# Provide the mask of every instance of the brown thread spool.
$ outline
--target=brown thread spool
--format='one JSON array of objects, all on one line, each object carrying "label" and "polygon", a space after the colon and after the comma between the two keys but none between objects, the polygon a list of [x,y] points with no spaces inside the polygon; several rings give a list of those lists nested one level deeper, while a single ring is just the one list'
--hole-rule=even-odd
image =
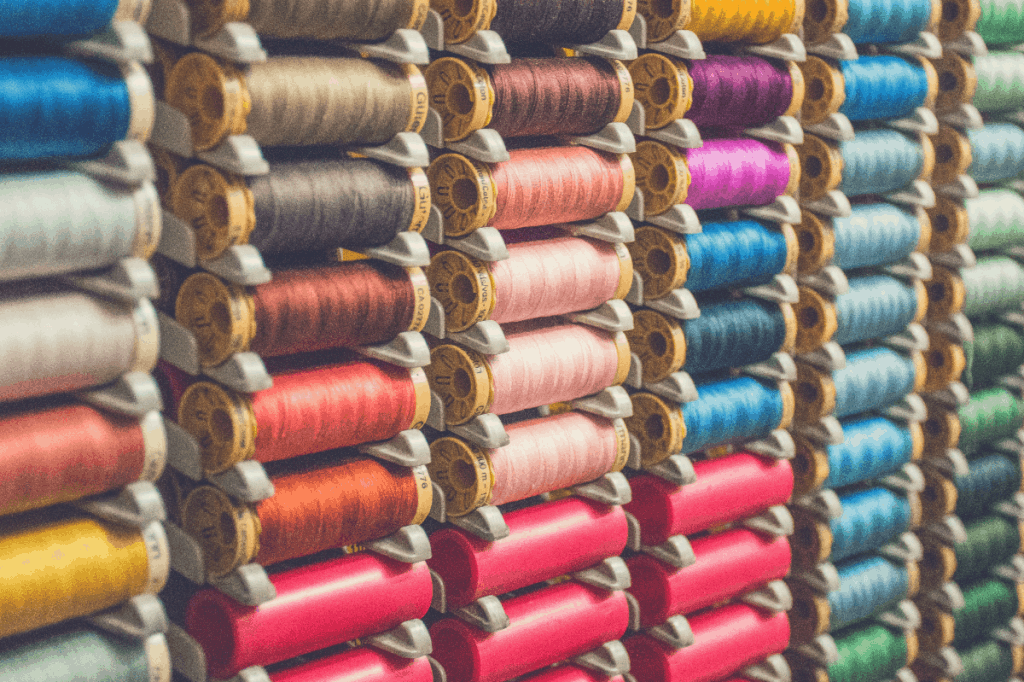
[{"label": "brown thread spool", "polygon": [[924,439],[924,452],[926,456],[941,456],[947,449],[957,447],[961,431],[961,425],[956,412],[932,401],[926,401],[928,416],[923,425]]},{"label": "brown thread spool", "polygon": [[654,466],[672,455],[681,451],[686,432],[686,428],[681,410],[678,405],[671,405],[659,397],[649,393],[639,392],[632,395],[633,415],[625,420],[629,432],[636,437],[640,445],[640,456],[642,467],[647,468]]},{"label": "brown thread spool", "polygon": [[968,212],[961,201],[938,195],[935,206],[926,210],[932,227],[930,243],[926,249],[918,250],[942,253],[952,250],[957,244],[966,243],[970,230],[970,221]]},{"label": "brown thread spool", "polygon": [[645,210],[654,215],[664,213],[673,205],[685,202],[690,184],[691,178],[684,153],[678,148],[649,140],[637,143],[632,159],[637,172],[638,186],[644,192]]},{"label": "brown thread spool", "polygon": [[685,284],[690,266],[690,262],[684,238],[670,231],[650,225],[643,225],[635,230],[635,241],[626,245],[632,257],[634,270],[639,274],[643,283],[645,298],[654,299],[660,298]]},{"label": "brown thread spool", "polygon": [[801,214],[801,222],[794,227],[799,244],[798,255],[798,273],[811,273],[816,272],[831,263],[835,255],[835,233],[830,219],[821,217],[804,209]]},{"label": "brown thread spool", "polygon": [[966,366],[966,360],[963,347],[952,342],[949,338],[939,334],[932,334],[929,348],[925,355],[927,363],[927,376],[923,391],[937,391],[946,388],[951,382],[958,381]]},{"label": "brown thread spool", "polygon": [[921,648],[924,652],[936,652],[943,647],[951,644],[955,636],[955,621],[952,614],[945,612],[937,606],[928,602],[918,603],[922,618],[922,623],[918,631],[918,637]]},{"label": "brown thread spool", "polygon": [[923,468],[925,479],[925,488],[921,495],[924,522],[936,522],[955,511],[958,494],[954,482],[945,477],[930,467]]},{"label": "brown thread spool", "polygon": [[192,224],[195,232],[197,257],[207,259],[221,255],[229,246],[245,243],[255,226],[255,217],[252,194],[243,178],[222,172],[204,164],[198,164],[187,169],[178,176],[171,187],[168,202],[176,216]]},{"label": "brown thread spool", "polygon": [[[794,474],[794,496],[804,495],[819,489],[827,478],[830,472],[827,451],[808,438],[799,434],[794,434],[793,438],[796,446],[796,453],[792,463],[792,467]],[[794,388],[795,392],[799,390],[799,383]]]},{"label": "brown thread spool", "polygon": [[834,144],[814,135],[805,135],[803,144],[795,146],[800,160],[800,192],[803,199],[813,200],[821,198],[829,191],[836,189],[841,183],[844,163],[838,147]]},{"label": "brown thread spool", "polygon": [[959,274],[953,270],[939,266],[933,266],[933,279],[926,286],[929,300],[928,307],[928,313],[929,319],[938,320],[948,319],[951,315],[963,309],[966,296],[966,287]]},{"label": "brown thread spool", "polygon": [[791,669],[793,682],[829,682],[829,678],[827,670],[811,660],[799,654],[793,653],[788,649],[783,655]]},{"label": "brown thread spool", "polygon": [[[675,120],[682,118],[692,105],[693,83],[685,62],[679,59],[652,52],[643,55],[630,63],[629,69],[636,91],[636,98],[644,108],[646,126],[653,129],[663,128]],[[689,6],[689,0],[675,0],[673,6]],[[641,7],[651,0],[640,0]],[[649,15],[641,9],[644,16]],[[647,29],[651,31],[651,23]]]},{"label": "brown thread spool", "polygon": [[794,518],[795,532],[791,539],[791,544],[793,556],[793,564],[800,568],[811,568],[827,560],[831,554],[833,538],[829,525],[819,520],[810,512],[796,507],[791,509]]},{"label": "brown thread spool", "polygon": [[626,332],[631,350],[639,356],[643,367],[643,383],[657,383],[683,367],[686,359],[686,341],[681,324],[676,320],[649,309],[634,311],[634,328]]},{"label": "brown thread spool", "polygon": [[938,587],[952,579],[957,567],[955,551],[952,547],[944,545],[933,539],[927,538],[922,538],[924,547],[923,558],[919,565],[921,572],[921,581],[922,589],[927,591]]},{"label": "brown thread spool", "polygon": [[409,64],[401,66],[349,58],[281,57],[253,65],[244,73],[201,53],[192,53],[179,60],[170,74],[166,90],[166,102],[188,116],[192,127],[193,143],[200,151],[214,148],[227,135],[248,132],[262,145],[318,145],[383,144],[402,131],[420,132],[425,121],[428,99],[425,81],[417,68]]},{"label": "brown thread spool", "polygon": [[832,413],[835,409],[837,396],[836,388],[830,373],[822,371],[805,363],[799,363],[797,367],[797,379],[793,386],[794,394],[800,398],[796,403],[796,409],[795,418],[798,423],[806,423],[815,422]]},{"label": "brown thread spool", "polygon": [[953,110],[960,104],[969,103],[973,100],[978,83],[977,76],[973,65],[970,61],[951,51],[945,51],[942,57],[931,62],[937,72],[938,86],[938,91],[935,102],[936,111],[943,112]]},{"label": "brown thread spool", "polygon": [[932,143],[935,150],[935,166],[932,179],[935,184],[940,185],[952,182],[959,176],[966,172],[972,161],[972,151],[970,143],[964,135],[950,126],[943,124],[936,135],[932,136]]},{"label": "brown thread spool", "polygon": [[646,20],[648,42],[659,42],[665,40],[677,31],[685,28],[690,21],[691,13],[691,0],[671,0],[667,2],[655,0],[637,0],[637,10]]},{"label": "brown thread spool", "polygon": [[819,635],[829,632],[831,612],[827,597],[818,593],[805,583],[795,580],[787,581],[792,593],[793,603],[789,616],[792,643],[797,644],[807,642]]},{"label": "brown thread spool", "polygon": [[981,6],[979,0],[942,0],[940,18],[932,24],[937,26],[938,38],[944,43],[952,40],[966,32],[974,29],[981,15]]},{"label": "brown thread spool", "polygon": [[801,110],[803,123],[810,125],[822,122],[830,115],[838,112],[845,101],[845,84],[842,74],[837,65],[820,57],[809,55],[807,60],[799,65],[806,83],[806,92]]},{"label": "brown thread spool", "polygon": [[797,354],[807,353],[820,347],[825,343],[832,339],[838,328],[838,319],[835,304],[810,287],[799,286],[799,302],[793,305],[798,324],[795,348]]},{"label": "brown thread spool", "polygon": [[806,41],[811,44],[822,42],[828,39],[832,34],[841,32],[849,18],[849,11],[848,0],[810,0],[806,8],[806,13],[803,23],[803,36]]}]

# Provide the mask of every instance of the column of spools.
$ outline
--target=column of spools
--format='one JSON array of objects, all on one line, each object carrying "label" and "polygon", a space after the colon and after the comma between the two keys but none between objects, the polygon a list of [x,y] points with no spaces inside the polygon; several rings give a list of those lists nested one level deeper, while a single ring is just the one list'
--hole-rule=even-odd
[{"label": "column of spools", "polygon": [[940,4],[911,0],[885,5],[868,1],[814,3],[803,22],[810,55],[802,70],[808,87],[801,118],[808,137],[799,149],[803,168],[800,198],[805,212],[800,227],[800,302],[796,307],[798,321],[797,440],[793,590],[793,642],[789,657],[797,679],[858,680],[914,679],[909,667],[918,654],[919,611],[912,600],[920,589],[921,542],[912,531],[921,524],[925,479],[916,462],[922,456],[924,404],[916,394],[925,388],[927,335],[922,326],[928,303],[922,279],[930,277],[930,265],[921,252],[928,249],[932,227],[925,209],[935,203],[929,183],[935,156],[927,134],[939,129],[933,109],[940,87],[934,67],[920,55],[940,56],[939,42],[931,32]]},{"label": "column of spools", "polygon": [[[532,680],[617,680],[630,666],[620,641],[636,611],[624,591],[630,576],[620,556],[630,534],[622,503],[629,500],[629,486],[621,473],[630,447],[622,417],[632,414],[628,396],[620,386],[629,370],[629,346],[622,332],[633,324],[623,300],[632,282],[632,261],[622,242],[632,239],[631,223],[622,212],[633,198],[632,135],[624,123],[633,108],[632,80],[619,58],[636,53],[626,32],[636,11],[623,0],[600,0],[585,14],[571,3],[501,0],[495,3],[431,3],[443,19],[444,49],[426,69],[436,156],[428,172],[440,219],[427,236],[437,243],[428,274],[435,305],[426,331],[435,338],[428,370],[433,397],[430,473],[437,485],[430,566],[434,574],[433,654],[452,682],[498,682],[523,675]],[[619,40],[627,52],[592,56],[594,45]],[[579,45],[578,56],[567,56],[555,46]],[[484,43],[494,48],[490,53],[465,48]]]},{"label": "column of spools", "polygon": [[266,679],[282,682],[356,676],[365,679],[432,680],[429,634],[421,619],[430,605],[429,541],[419,525],[431,507],[428,444],[419,429],[431,409],[425,372],[430,352],[420,332],[429,312],[428,253],[421,232],[430,214],[426,148],[418,134],[426,114],[426,86],[415,63],[428,61],[420,28],[428,7],[417,0],[323,3],[266,1],[211,8],[203,3],[162,0],[147,27],[170,43],[155,136],[166,178],[165,217],[169,230],[160,244],[176,293],[159,317],[164,343],[163,387],[176,407],[169,460],[175,471],[164,487],[175,497],[169,526],[176,580],[170,643],[174,668],[193,682],[215,679]]},{"label": "column of spools", "polygon": [[[629,560],[633,595],[639,603],[641,633],[626,639],[634,677],[641,682],[738,679],[789,680],[789,669],[780,655],[789,642],[789,590],[781,580],[790,572],[792,519],[784,506],[793,490],[792,441],[786,431],[795,408],[788,381],[796,377],[790,354],[797,326],[790,303],[795,301],[796,236],[792,226],[800,212],[792,196],[800,176],[793,143],[801,140],[797,120],[805,88],[795,60],[803,58],[797,31],[804,9],[803,2],[777,2],[754,20],[743,3],[650,4],[638,5],[648,30],[647,51],[629,65],[645,120],[634,158],[641,201],[631,209],[639,223],[631,250],[638,276],[628,299],[634,306],[635,329],[628,333],[635,358],[632,373],[634,416],[627,420],[633,443],[631,457],[633,500],[626,508],[640,529]],[[691,30],[707,49],[717,43],[720,54],[680,54],[678,29]]]},{"label": "column of spools", "polygon": [[154,100],[150,82],[140,62],[152,58],[148,41],[139,24],[149,10],[148,2],[66,2],[23,2],[8,12],[0,32],[5,48],[0,60],[0,158],[5,166],[0,176],[0,282],[4,282],[0,305],[0,383],[2,460],[0,470],[0,570],[5,586],[0,604],[0,679],[13,681],[170,682],[165,610],[157,596],[167,577],[169,555],[161,496],[154,483],[164,468],[167,446],[158,390],[150,374],[159,353],[156,319],[149,297],[156,293],[156,279],[146,260],[156,247],[161,227],[153,164],[144,146],[153,125]]}]

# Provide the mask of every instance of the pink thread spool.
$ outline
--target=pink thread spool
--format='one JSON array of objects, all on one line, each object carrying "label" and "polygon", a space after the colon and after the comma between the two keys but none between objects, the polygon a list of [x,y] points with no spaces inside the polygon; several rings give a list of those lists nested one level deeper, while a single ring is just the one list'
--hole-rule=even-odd
[{"label": "pink thread spool", "polygon": [[433,676],[428,657],[407,659],[385,653],[369,647],[361,647],[355,649],[268,674],[272,682],[432,682]]}]

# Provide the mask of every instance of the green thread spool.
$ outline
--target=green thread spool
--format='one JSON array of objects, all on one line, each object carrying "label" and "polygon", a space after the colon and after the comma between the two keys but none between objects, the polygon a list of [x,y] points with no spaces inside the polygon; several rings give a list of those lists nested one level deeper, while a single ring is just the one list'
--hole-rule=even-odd
[{"label": "green thread spool", "polygon": [[1015,326],[999,323],[974,325],[974,340],[964,344],[966,366],[961,379],[972,390],[992,385],[1001,377],[1014,373],[1024,364],[1024,333]]},{"label": "green thread spool", "polygon": [[143,643],[80,627],[43,630],[7,640],[0,656],[0,682],[149,682],[150,676],[147,654]]},{"label": "green thread spool", "polygon": [[968,456],[976,454],[983,445],[1010,437],[1024,425],[1024,404],[1010,391],[1002,387],[993,387],[972,393],[970,402],[958,410],[961,427],[959,447]]},{"label": "green thread spool", "polygon": [[[974,252],[997,251],[1024,244],[1024,198],[1012,190],[1006,189],[989,189],[981,192],[978,197],[966,200],[964,204],[970,223],[970,228],[967,243]],[[1024,62],[1024,53],[1020,57]]]},{"label": "green thread spool", "polygon": [[963,666],[963,673],[955,678],[955,682],[1004,682],[1014,674],[1014,657],[1012,647],[996,641],[990,640],[964,650],[958,650]]},{"label": "green thread spool", "polygon": [[859,625],[836,634],[835,640],[839,653],[838,661],[827,668],[829,682],[879,682],[892,678],[899,669],[908,665],[908,641],[904,635],[879,624]]},{"label": "green thread spool", "polygon": [[965,541],[957,544],[954,549],[957,561],[957,567],[953,578],[958,582],[971,582],[986,575],[990,569],[1007,561],[1020,550],[1021,539],[1019,524],[1000,516],[988,516],[966,524],[967,536]]},{"label": "green thread spool", "polygon": [[1024,54],[1016,52],[993,52],[985,56],[975,57],[973,61],[977,79],[977,85],[973,102],[980,111],[987,112],[1010,111],[1024,108]]},{"label": "green thread spool", "polygon": [[1024,42],[1024,0],[980,0],[981,14],[976,26],[976,30],[988,45],[997,45]]},{"label": "green thread spool", "polygon": [[978,259],[976,267],[963,270],[961,274],[965,289],[965,300],[962,312],[970,318],[974,319],[1019,308],[1024,297],[1024,266],[1009,257],[1001,256],[990,256]]},{"label": "green thread spool", "polygon": [[1020,604],[1017,588],[1002,580],[990,578],[971,585],[963,590],[965,606],[954,612],[955,633],[954,646],[966,646],[984,637],[994,628],[1006,625],[1018,612]]}]

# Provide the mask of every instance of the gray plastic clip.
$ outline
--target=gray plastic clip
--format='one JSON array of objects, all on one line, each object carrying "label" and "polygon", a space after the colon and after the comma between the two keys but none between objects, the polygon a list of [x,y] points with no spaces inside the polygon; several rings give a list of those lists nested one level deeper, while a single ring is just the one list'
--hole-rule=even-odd
[{"label": "gray plastic clip", "polygon": [[784,429],[776,429],[764,438],[744,442],[743,446],[746,450],[764,457],[775,459],[793,459],[795,455],[795,443],[790,433]]},{"label": "gray plastic clip", "polygon": [[878,484],[884,487],[897,491],[920,493],[924,492],[926,485],[923,473],[918,465],[912,462],[907,462],[898,471],[885,476],[878,479]]},{"label": "gray plastic clip", "polygon": [[940,403],[947,407],[954,409],[966,405],[970,400],[970,392],[963,383],[958,381],[949,383],[946,388],[939,391],[934,391],[927,394],[930,399]]},{"label": "gray plastic clip", "polygon": [[267,371],[261,359],[256,353],[251,352],[235,353],[225,362],[215,367],[203,368],[203,373],[222,384],[237,391],[247,393],[253,393],[271,388],[274,381]]},{"label": "gray plastic clip", "polygon": [[467,41],[456,44],[446,44],[443,49],[458,55],[463,56],[478,62],[486,64],[505,64],[510,63],[511,59],[499,34],[490,30],[480,30],[473,34]]},{"label": "gray plastic clip", "polygon": [[447,141],[444,146],[453,151],[485,163],[498,163],[506,161],[510,158],[504,141],[500,134],[493,129],[483,128],[472,132],[469,136],[459,141]]},{"label": "gray plastic clip", "polygon": [[160,332],[160,357],[193,377],[201,372],[198,356],[198,343],[190,331],[171,317],[162,312],[158,312],[157,316]]},{"label": "gray plastic clip", "polygon": [[919,34],[917,39],[907,43],[884,46],[887,51],[904,55],[917,56],[923,57],[929,59],[939,59],[942,55],[942,45],[936,35],[930,32],[922,31]]},{"label": "gray plastic clip", "polygon": [[573,45],[572,49],[581,54],[625,61],[631,61],[637,59],[638,51],[636,43],[628,31],[620,29],[613,29],[606,34],[598,41],[593,43],[580,45]]},{"label": "gray plastic clip", "polygon": [[72,286],[103,297],[133,304],[144,298],[156,298],[159,294],[159,287],[156,276],[147,261],[136,257],[129,257],[102,271],[94,273],[64,275],[62,279]]},{"label": "gray plastic clip", "polygon": [[911,115],[903,118],[887,120],[884,125],[892,128],[912,133],[916,133],[928,135],[933,135],[938,134],[939,122],[934,112],[924,107],[917,107]]},{"label": "gray plastic clip", "polygon": [[504,240],[499,231],[492,227],[482,227],[464,237],[456,238],[446,238],[445,243],[455,249],[463,252],[482,260],[490,262],[509,259],[509,255]]},{"label": "gray plastic clip", "polygon": [[681,649],[690,646],[696,641],[689,623],[685,617],[680,615],[676,615],[671,617],[662,624],[654,627],[648,630],[649,635],[667,644],[675,649]]},{"label": "gray plastic clip", "polygon": [[816,290],[829,296],[835,297],[847,293],[849,289],[849,281],[844,271],[835,265],[829,265],[816,272],[802,275],[799,279],[800,284]]},{"label": "gray plastic clip", "polygon": [[269,165],[263,157],[259,146],[252,137],[245,135],[231,135],[217,147],[210,151],[199,153],[193,148],[191,128],[188,118],[182,113],[164,102],[156,101],[156,117],[150,141],[154,144],[187,158],[199,157],[210,164],[231,172],[243,175],[261,175],[269,172]]},{"label": "gray plastic clip", "polygon": [[620,386],[613,386],[587,397],[571,401],[572,408],[594,414],[610,419],[624,419],[632,416],[633,412],[632,402],[627,392]]},{"label": "gray plastic clip", "polygon": [[792,672],[790,667],[783,656],[778,654],[773,654],[761,662],[747,667],[742,670],[740,674],[745,678],[758,682],[792,682]]},{"label": "gray plastic clip", "polygon": [[680,403],[693,402],[699,398],[696,386],[689,374],[682,372],[674,372],[667,379],[654,383],[644,384],[642,388],[674,402]]},{"label": "gray plastic clip", "polygon": [[612,332],[628,331],[632,329],[634,325],[632,312],[627,304],[621,300],[610,300],[591,310],[565,315],[572,321]]},{"label": "gray plastic clip", "polygon": [[883,195],[886,199],[895,203],[905,204],[927,208],[934,207],[936,200],[935,192],[930,185],[922,180],[914,180],[909,185],[902,189]]},{"label": "gray plastic clip", "polygon": [[151,411],[161,409],[162,401],[158,386],[150,374],[142,372],[131,372],[121,376],[110,384],[76,393],[75,396],[80,400],[101,409],[131,416],[140,417]]},{"label": "gray plastic clip", "polygon": [[835,642],[831,635],[827,634],[823,634],[816,637],[810,641],[793,647],[796,653],[813,662],[821,666],[826,667],[833,664],[839,660],[839,652]]},{"label": "gray plastic clip", "polygon": [[625,592],[623,595],[627,602],[629,617],[627,631],[632,632],[638,632],[641,628],[641,623],[640,604],[636,597],[629,592]]},{"label": "gray plastic clip", "polygon": [[1003,627],[995,629],[991,632],[991,636],[995,639],[1005,642],[1013,646],[1024,646],[1024,621],[1019,617],[1014,617]]},{"label": "gray plastic clip", "polygon": [[143,594],[133,597],[123,604],[87,617],[87,621],[92,625],[105,631],[135,639],[144,639],[152,634],[166,632],[170,624],[160,599],[154,595]]},{"label": "gray plastic clip", "polygon": [[780,116],[767,125],[755,128],[748,128],[744,130],[745,134],[755,138],[782,143],[797,144],[802,144],[804,140],[803,130],[797,120],[791,116]]},{"label": "gray plastic clip", "polygon": [[904,331],[898,334],[884,338],[882,342],[886,345],[898,350],[907,352],[920,351],[924,351],[928,349],[930,345],[930,338],[926,330],[920,323],[911,322]]},{"label": "gray plastic clip", "polygon": [[977,183],[973,178],[967,175],[960,175],[954,181],[935,187],[936,192],[954,199],[966,199],[977,198],[980,193]]},{"label": "gray plastic clip", "polygon": [[913,279],[930,280],[933,274],[931,263],[925,255],[919,252],[912,252],[903,260],[884,266],[882,270],[894,276]]},{"label": "gray plastic clip", "polygon": [[419,618],[405,622],[387,632],[366,638],[366,644],[400,657],[410,659],[419,658],[432,653],[432,645],[429,633],[425,624]]},{"label": "gray plastic clip", "polygon": [[1020,521],[1024,521],[1024,492],[1016,492],[1011,498],[999,502],[993,505],[993,510],[997,513],[1014,519]]},{"label": "gray plastic clip", "polygon": [[684,535],[675,535],[670,537],[664,542],[658,545],[641,545],[640,550],[676,568],[685,568],[696,563],[696,557],[689,541]]},{"label": "gray plastic clip", "polygon": [[1011,558],[1009,562],[993,568],[990,572],[995,576],[1019,584],[1024,582],[1024,556],[1018,554]]},{"label": "gray plastic clip", "polygon": [[190,682],[207,682],[207,667],[205,654],[201,646],[184,629],[171,622],[166,633],[166,639],[170,651],[174,669]]},{"label": "gray plastic clip", "polygon": [[794,198],[786,195],[777,196],[773,203],[763,206],[750,206],[741,208],[740,212],[753,218],[781,224],[784,223],[788,224],[799,223],[801,219],[801,211],[798,203]]},{"label": "gray plastic clip", "polygon": [[792,574],[792,578],[806,584],[820,594],[824,595],[841,589],[841,580],[835,565],[829,562],[825,562],[812,568]]},{"label": "gray plastic clip", "polygon": [[841,517],[843,512],[841,501],[836,492],[830,489],[822,489],[794,499],[794,505],[813,514],[821,520],[826,521],[837,519]]},{"label": "gray plastic clip", "polygon": [[828,415],[816,421],[797,424],[794,429],[798,433],[821,445],[838,445],[844,443],[844,434],[841,424],[837,418],[831,415]]},{"label": "gray plastic clip", "polygon": [[429,49],[441,51],[445,50],[443,19],[437,11],[432,9],[428,9],[426,18],[423,26],[420,31],[428,45]]},{"label": "gray plastic clip", "polygon": [[593,481],[572,487],[575,494],[600,503],[615,506],[627,504],[632,500],[632,493],[627,478],[620,472],[610,472]]},{"label": "gray plastic clip", "polygon": [[961,313],[956,313],[947,320],[927,322],[929,331],[935,332],[944,335],[957,344],[963,344],[974,340],[973,327],[967,317]]},{"label": "gray plastic clip", "polygon": [[804,362],[824,371],[831,372],[845,368],[846,364],[846,356],[841,346],[835,342],[831,341],[824,344],[819,348],[814,351],[798,356],[798,360]]},{"label": "gray plastic clip", "polygon": [[944,123],[962,130],[973,129],[981,129],[984,125],[984,121],[980,112],[973,104],[965,103],[959,103],[954,109],[938,115],[939,120]]},{"label": "gray plastic clip", "polygon": [[429,64],[430,60],[427,45],[421,33],[413,29],[400,28],[384,41],[379,43],[349,44],[350,47],[373,58],[378,58],[400,64],[411,64],[424,65]]},{"label": "gray plastic clip", "polygon": [[665,213],[654,216],[646,216],[647,222],[679,234],[697,234],[702,232],[702,227],[696,212],[691,206],[683,204],[672,205]]},{"label": "gray plastic clip", "polygon": [[428,660],[430,664],[432,673],[432,682],[447,682],[447,677],[446,672],[439,662],[428,655]]},{"label": "gray plastic clip", "polygon": [[643,192],[637,188],[634,188],[633,196],[629,204],[625,210],[625,212],[634,222],[645,222],[645,204]]},{"label": "gray plastic clip", "polygon": [[776,274],[768,284],[745,287],[743,291],[747,296],[783,303],[796,303],[799,299],[799,292],[796,281],[789,274]]},{"label": "gray plastic clip", "polygon": [[890,418],[906,422],[924,422],[927,418],[927,408],[922,398],[914,393],[903,397],[895,403],[880,411],[881,413]]},{"label": "gray plastic clip", "polygon": [[655,465],[647,469],[646,472],[664,479],[679,486],[691,484],[696,482],[697,478],[692,461],[684,455],[676,454],[669,457]]},{"label": "gray plastic clip", "polygon": [[203,553],[202,549],[195,540],[177,525],[169,521],[164,523],[164,527],[170,550],[171,567],[194,584],[203,585],[206,581],[206,576]]},{"label": "gray plastic clip", "polygon": [[380,247],[371,247],[359,249],[361,253],[369,257],[404,267],[425,267],[430,264],[430,253],[423,236],[415,232],[407,231],[398,233],[388,244]]},{"label": "gray plastic clip", "polygon": [[624,383],[628,386],[635,389],[639,389],[643,387],[642,380],[642,362],[636,353],[631,353],[631,363],[628,371],[627,378]]},{"label": "gray plastic clip", "polygon": [[855,132],[851,122],[846,115],[837,112],[830,115],[825,119],[819,123],[805,126],[805,131],[821,137],[838,141],[849,141],[855,139]]},{"label": "gray plastic clip", "polygon": [[798,62],[806,61],[807,55],[807,50],[804,44],[796,34],[786,33],[770,43],[759,45],[745,45],[744,52],[772,58]]},{"label": "gray plastic clip", "polygon": [[920,682],[917,676],[909,667],[904,667],[897,671],[892,679],[892,682]]},{"label": "gray plastic clip", "polygon": [[156,178],[156,169],[151,157],[143,142],[136,140],[123,140],[114,143],[104,155],[98,158],[66,162],[67,166],[94,177],[129,186],[137,186],[145,182],[154,182]]},{"label": "gray plastic clip", "polygon": [[952,679],[957,677],[963,673],[963,666],[960,657],[953,647],[947,646],[936,652],[923,652],[920,657],[922,663],[942,673],[942,676]]},{"label": "gray plastic clip", "polygon": [[193,36],[193,44],[199,49],[237,63],[252,63],[263,62],[267,60],[267,53],[263,48],[255,31],[249,24],[240,22],[228,22],[217,32],[209,37]]},{"label": "gray plastic clip", "polygon": [[792,592],[783,580],[774,580],[760,588],[749,592],[739,597],[743,603],[775,613],[790,610],[793,606]]},{"label": "gray plastic clip", "polygon": [[700,315],[700,310],[697,302],[692,292],[684,288],[672,290],[667,295],[657,299],[650,299],[643,301],[647,307],[680,320],[697,319]]},{"label": "gray plastic clip", "polygon": [[647,128],[644,133],[646,137],[674,146],[682,148],[698,148],[703,146],[703,141],[700,133],[695,123],[689,119],[676,119],[662,128],[654,129]]},{"label": "gray plastic clip", "polygon": [[848,199],[845,194],[838,190],[831,190],[818,199],[810,200],[805,199],[801,200],[801,206],[810,211],[831,217],[849,217],[852,213],[852,207]]},{"label": "gray plastic clip", "polygon": [[423,167],[428,166],[430,162],[429,153],[422,137],[417,133],[405,131],[397,134],[389,141],[383,145],[370,147],[358,147],[353,150],[367,157],[390,164],[407,168]]},{"label": "gray plastic clip", "polygon": [[246,503],[255,503],[273,496],[275,491],[273,485],[261,463],[251,460],[247,460],[234,465],[226,471],[209,477],[210,482],[234,497]]},{"label": "gray plastic clip", "polygon": [[236,245],[228,247],[222,255],[215,259],[200,262],[196,254],[196,236],[192,227],[167,210],[162,215],[162,231],[158,251],[169,258],[190,268],[201,267],[232,283],[249,286],[265,283],[271,280],[272,275],[266,267],[258,250],[250,245]]},{"label": "gray plastic clip", "polygon": [[500,600],[494,596],[485,596],[466,606],[453,611],[453,615],[477,628],[489,633],[497,632],[510,626],[511,622]]},{"label": "gray plastic clip", "polygon": [[954,581],[948,581],[937,588],[926,593],[922,596],[928,601],[934,604],[947,613],[952,613],[965,607],[966,605],[964,596],[959,586]]},{"label": "gray plastic clip", "polygon": [[443,120],[440,115],[433,107],[428,108],[426,119],[420,133],[421,137],[427,145],[436,148],[445,148],[446,144],[443,135]]},{"label": "gray plastic clip", "polygon": [[366,346],[355,349],[361,354],[394,365],[406,368],[423,367],[430,364],[430,351],[424,338],[419,332],[406,331],[400,333],[391,341],[385,344]]},{"label": "gray plastic clip", "polygon": [[684,30],[677,31],[663,42],[648,42],[647,35],[646,20],[639,12],[628,30],[633,37],[639,49],[647,49],[685,59],[702,59],[706,58],[703,48],[699,39],[693,32]]},{"label": "gray plastic clip", "polygon": [[423,466],[430,462],[430,452],[429,445],[420,429],[409,429],[401,432],[389,440],[375,443],[360,445],[358,449],[360,453],[372,456],[378,459],[407,467]]},{"label": "gray plastic clip", "polygon": [[876,620],[889,626],[907,631],[920,629],[922,622],[921,612],[913,602],[909,600],[902,600],[893,607],[877,615]]},{"label": "gray plastic clip", "polygon": [[640,551],[641,541],[641,530],[638,520],[631,514],[627,512],[623,512],[625,515],[627,523],[627,548],[632,551]]},{"label": "gray plastic clip", "polygon": [[85,39],[73,41],[65,45],[62,49],[68,54],[123,64],[135,61],[149,64],[153,61],[153,53],[149,39],[143,27],[131,20],[115,20],[99,32]]},{"label": "gray plastic clip", "polygon": [[934,263],[947,267],[957,269],[967,269],[975,267],[977,263],[977,259],[972,249],[966,244],[957,244],[950,251],[931,254],[931,258]]},{"label": "gray plastic clip", "polygon": [[611,243],[628,243],[635,240],[635,234],[632,222],[624,212],[610,212],[595,220],[583,223],[570,224],[568,226],[572,234],[576,236],[585,236]]},{"label": "gray plastic clip", "polygon": [[620,641],[614,640],[602,645],[594,650],[573,658],[572,662],[587,669],[594,670],[609,677],[613,677],[629,671],[630,667],[630,661],[627,651]]},{"label": "gray plastic clip", "polygon": [[509,444],[509,438],[499,418],[492,413],[485,413],[462,425],[449,425],[448,430],[457,435],[485,449],[495,449]]},{"label": "gray plastic clip", "polygon": [[625,154],[634,153],[636,149],[634,136],[627,125],[622,122],[611,122],[595,134],[575,137],[571,140],[573,144],[587,147],[615,154]]},{"label": "gray plastic clip", "polygon": [[962,521],[956,515],[949,515],[938,521],[934,522],[927,525],[922,528],[922,534],[932,537],[944,545],[951,546],[964,542],[967,538],[966,529]]},{"label": "gray plastic clip", "polygon": [[242,566],[223,577],[208,580],[214,587],[242,604],[250,606],[258,606],[277,597],[276,589],[261,565],[250,563]]},{"label": "gray plastic clip", "polygon": [[954,448],[950,448],[940,453],[930,454],[921,461],[923,465],[931,466],[945,476],[949,478],[956,476],[964,476],[970,473],[969,463],[966,457],[959,449]]},{"label": "gray plastic clip", "polygon": [[[919,538],[912,532],[901,533],[898,539],[883,546],[878,549],[876,553],[896,561],[907,562],[916,562],[921,560],[923,556],[923,546]],[[909,496],[914,493],[908,493]]]},{"label": "gray plastic clip", "polygon": [[974,56],[986,56],[988,53],[988,48],[983,38],[976,31],[966,31],[958,37],[945,43],[942,47],[967,57]]},{"label": "gray plastic clip", "polygon": [[631,580],[629,570],[622,558],[618,556],[606,558],[594,566],[571,574],[575,580],[609,591],[619,591],[628,589],[631,585]]},{"label": "gray plastic clip", "polygon": [[774,536],[791,536],[795,531],[795,523],[791,512],[783,505],[776,505],[755,516],[745,519],[740,523],[746,528]]},{"label": "gray plastic clip", "polygon": [[417,563],[431,558],[431,546],[425,531],[418,525],[410,525],[403,527],[385,538],[365,543],[367,548],[374,552],[404,563]]},{"label": "gray plastic clip", "polygon": [[458,517],[449,517],[448,521],[460,528],[489,542],[493,542],[508,536],[510,531],[499,509],[495,506],[487,505],[476,509],[468,514]]},{"label": "gray plastic clip", "polygon": [[854,60],[858,59],[858,54],[857,49],[850,37],[843,33],[835,33],[830,35],[828,39],[820,43],[806,45],[807,52],[816,55],[837,60]]},{"label": "gray plastic clip", "polygon": [[428,318],[424,327],[423,332],[439,339],[446,339],[445,312],[440,302],[435,298],[431,296]]}]

